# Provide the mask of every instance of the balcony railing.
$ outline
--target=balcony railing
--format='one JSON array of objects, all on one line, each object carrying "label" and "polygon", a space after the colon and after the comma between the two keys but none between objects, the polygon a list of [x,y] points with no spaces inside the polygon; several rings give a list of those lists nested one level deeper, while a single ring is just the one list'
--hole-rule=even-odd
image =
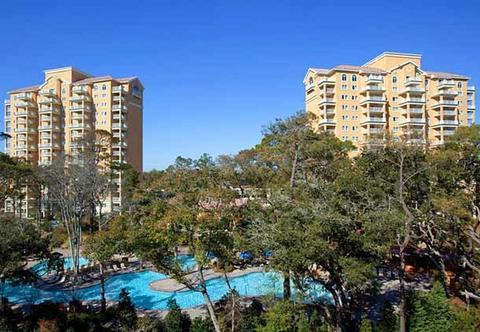
[{"label": "balcony railing", "polygon": [[369,96],[361,100],[360,104],[369,103],[384,103],[386,102],[386,98],[382,97]]},{"label": "balcony railing", "polygon": [[86,87],[84,86],[75,86],[72,88],[72,92],[76,94],[83,94],[88,93],[88,91]]},{"label": "balcony railing", "polygon": [[369,75],[365,78],[365,82],[368,83],[383,83],[384,79],[385,78],[381,75],[377,75],[372,74],[370,75]]},{"label": "balcony railing", "polygon": [[432,108],[437,108],[442,106],[446,106],[453,107],[458,106],[458,101],[450,100],[442,100],[437,103],[433,105],[432,104]]},{"label": "balcony railing", "polygon": [[455,82],[453,80],[449,80],[445,79],[443,80],[439,80],[438,83],[438,89],[442,89],[449,88],[455,86]]},{"label": "balcony railing", "polygon": [[124,93],[127,91],[122,87],[124,86],[115,86],[117,87],[113,87],[112,90],[113,93]]},{"label": "balcony railing", "polygon": [[320,99],[320,100],[318,104],[320,105],[325,104],[334,104],[336,103],[335,99],[331,98],[324,98]]},{"label": "balcony railing", "polygon": [[412,85],[416,85],[422,83],[422,79],[419,77],[410,77],[405,79],[404,84],[405,86]]},{"label": "balcony railing", "polygon": [[27,101],[32,99],[33,97],[33,93],[29,92],[22,92],[24,93],[19,93],[16,97],[21,100]]},{"label": "balcony railing", "polygon": [[36,108],[36,105],[34,103],[26,101],[18,101],[20,102],[15,102],[14,105],[15,107],[28,108]]},{"label": "balcony railing", "polygon": [[455,120],[444,120],[439,122],[435,124],[434,123],[432,127],[438,127],[449,126],[453,126],[455,127],[459,125],[459,122]]}]

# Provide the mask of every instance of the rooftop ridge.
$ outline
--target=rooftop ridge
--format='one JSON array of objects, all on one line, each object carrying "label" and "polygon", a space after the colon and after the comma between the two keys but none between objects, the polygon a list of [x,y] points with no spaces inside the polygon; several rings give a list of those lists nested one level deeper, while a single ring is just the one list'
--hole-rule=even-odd
[{"label": "rooftop ridge", "polygon": [[409,53],[397,52],[388,51],[384,52],[374,58],[370,60],[362,66],[367,66],[373,62],[374,62],[386,56],[394,56],[398,57],[413,58],[411,57],[417,58],[421,58],[422,56],[421,54],[415,53]]}]

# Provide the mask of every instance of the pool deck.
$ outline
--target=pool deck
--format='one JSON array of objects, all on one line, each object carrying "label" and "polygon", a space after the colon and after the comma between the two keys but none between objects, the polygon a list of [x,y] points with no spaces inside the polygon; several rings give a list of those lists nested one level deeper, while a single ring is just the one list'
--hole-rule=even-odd
[{"label": "pool deck", "polygon": [[[168,278],[152,282],[150,285],[151,288],[157,291],[168,292],[183,292],[191,290],[183,284],[172,278]],[[228,278],[233,278],[242,276],[250,273],[257,272],[262,272],[266,270],[262,267],[253,267],[240,270],[235,270],[226,274]],[[223,273],[212,271],[214,270],[204,270],[204,276],[205,280],[224,277]],[[188,281],[194,284],[198,284],[199,276],[199,272],[194,272],[187,275],[186,278]]]}]

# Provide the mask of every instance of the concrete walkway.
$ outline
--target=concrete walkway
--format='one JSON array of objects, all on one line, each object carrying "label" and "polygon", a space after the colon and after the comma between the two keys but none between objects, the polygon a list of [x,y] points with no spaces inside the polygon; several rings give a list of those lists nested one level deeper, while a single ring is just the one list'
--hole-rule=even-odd
[{"label": "concrete walkway", "polygon": [[[153,289],[157,291],[168,292],[184,292],[189,290],[185,285],[172,278],[160,280],[151,283],[150,286]],[[227,274],[228,278],[233,278],[245,275],[250,273],[257,272],[263,272],[265,269],[262,267],[254,267],[241,270],[235,270]],[[204,276],[205,280],[208,280],[221,277],[225,277],[223,273],[215,272],[212,270],[204,270]],[[186,276],[186,279],[190,282],[194,284],[198,284],[199,280],[199,272],[194,272]]]}]

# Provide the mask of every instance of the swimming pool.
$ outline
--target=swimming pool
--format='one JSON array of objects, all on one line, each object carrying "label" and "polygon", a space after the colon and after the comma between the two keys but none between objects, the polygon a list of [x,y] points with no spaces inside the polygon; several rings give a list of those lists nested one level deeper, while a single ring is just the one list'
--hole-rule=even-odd
[{"label": "swimming pool", "polygon": [[[167,292],[157,291],[149,286],[154,281],[169,278],[164,274],[152,271],[142,271],[115,275],[107,279],[105,283],[105,295],[108,300],[117,300],[121,289],[125,288],[129,293],[134,305],[139,308],[151,310],[165,310],[169,299],[174,298],[182,309],[190,308],[205,304],[201,293],[189,290],[178,292]],[[3,290],[5,296],[13,303],[40,303],[47,300],[55,302],[68,302],[74,298],[88,301],[99,300],[99,285],[79,289],[73,294],[71,290],[46,291],[27,285],[14,286],[6,284]],[[254,296],[269,295],[279,297],[283,296],[283,278],[281,274],[274,272],[254,272],[229,279],[231,287],[236,289],[241,296]],[[229,291],[225,278],[215,278],[207,281],[207,289],[212,300],[217,301]],[[306,302],[312,299],[330,301],[332,297],[320,285],[311,284]],[[194,258],[188,255],[180,255],[179,259],[182,267],[192,269],[196,264]],[[296,291],[292,284],[292,292],[295,297]]]},{"label": "swimming pool", "polygon": [[[201,294],[190,290],[179,292],[163,292],[152,289],[149,285],[154,281],[167,278],[164,274],[151,271],[145,271],[116,275],[108,278],[105,284],[107,300],[118,300],[119,291],[124,288],[128,291],[135,306],[142,309],[161,310],[167,309],[167,300],[173,297],[182,309],[190,308],[205,304]],[[280,274],[275,272],[253,272],[248,274],[230,279],[230,284],[243,296],[251,296],[270,295],[278,297],[283,296],[283,280]],[[31,286],[14,286],[6,285],[4,291],[5,296],[13,303],[40,303],[47,300],[55,302],[69,302],[73,297],[72,291],[46,291],[37,289]],[[216,301],[229,291],[224,277],[207,280],[207,289],[212,300]],[[99,300],[99,285],[88,287],[75,291],[75,298],[82,300]],[[330,295],[318,286],[310,289],[310,294],[317,299],[330,300]]]},{"label": "swimming pool", "polygon": [[[36,273],[37,275],[42,276],[49,272],[48,261],[41,261],[30,268],[31,271]],[[73,269],[73,259],[70,257],[67,257],[63,258],[63,267],[65,271],[69,269]],[[83,265],[88,265],[90,261],[86,258],[82,257],[79,258],[79,263],[80,267],[85,266]],[[55,267],[49,270],[54,272]]]}]

